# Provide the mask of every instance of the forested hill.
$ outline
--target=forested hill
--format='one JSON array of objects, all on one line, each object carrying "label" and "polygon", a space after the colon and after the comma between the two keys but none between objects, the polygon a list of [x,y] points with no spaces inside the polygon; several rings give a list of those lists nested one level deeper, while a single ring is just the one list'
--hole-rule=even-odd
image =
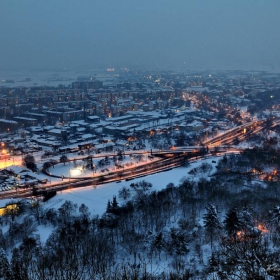
[{"label": "forested hill", "polygon": [[[207,179],[202,174],[203,170],[193,172],[193,180],[183,179],[177,187],[170,183],[161,191],[152,191],[151,185],[145,181],[131,185],[131,189],[123,190],[122,196],[129,192],[133,193],[132,199],[123,205],[119,205],[118,198],[114,197],[108,203],[107,212],[101,217],[92,217],[85,205],[78,206],[68,200],[58,209],[45,209],[41,204],[15,213],[9,213],[1,220],[2,226],[9,224],[9,229],[0,235],[1,256],[0,261],[0,271],[1,279],[37,279],[160,279],[280,279],[280,205],[280,187],[276,171],[273,178],[261,178],[261,172],[267,168],[275,170],[279,167],[273,157],[276,152],[259,151],[262,155],[260,163],[255,151],[251,152],[249,150],[240,155],[234,155],[222,158],[217,165],[217,173]],[[53,231],[45,244],[41,243],[36,231],[38,226],[52,227]]]}]

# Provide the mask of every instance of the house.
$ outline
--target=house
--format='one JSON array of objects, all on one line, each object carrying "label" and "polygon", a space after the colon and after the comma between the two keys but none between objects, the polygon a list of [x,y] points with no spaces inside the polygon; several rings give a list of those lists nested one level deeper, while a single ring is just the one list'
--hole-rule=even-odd
[{"label": "house", "polygon": [[[194,120],[194,121],[190,123],[185,125],[184,127],[186,131],[196,131],[204,129],[204,127],[203,123],[199,122],[201,121]],[[182,128],[182,125],[179,127]]]},{"label": "house", "polygon": [[87,116],[87,121],[91,123],[99,123],[100,121],[100,117],[96,116]]},{"label": "house", "polygon": [[110,151],[112,151],[115,146],[116,145],[112,142],[107,142],[109,143],[99,144],[95,145],[95,150],[96,148],[97,152]]}]

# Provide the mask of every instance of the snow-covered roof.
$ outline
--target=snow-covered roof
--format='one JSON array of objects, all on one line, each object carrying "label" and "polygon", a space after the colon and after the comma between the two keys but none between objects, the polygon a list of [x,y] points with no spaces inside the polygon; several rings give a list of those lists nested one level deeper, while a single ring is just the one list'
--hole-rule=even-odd
[{"label": "snow-covered roof", "polygon": [[113,147],[116,145],[112,142],[107,142],[109,143],[99,144],[95,145],[95,148],[98,149],[104,149],[109,147]]}]

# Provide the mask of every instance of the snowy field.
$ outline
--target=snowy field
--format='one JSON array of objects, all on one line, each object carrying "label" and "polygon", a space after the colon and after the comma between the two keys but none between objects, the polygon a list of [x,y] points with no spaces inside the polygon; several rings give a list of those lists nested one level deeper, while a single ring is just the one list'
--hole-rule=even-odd
[{"label": "snowy field", "polygon": [[118,191],[123,187],[128,187],[129,189],[131,183],[136,183],[143,180],[150,182],[153,186],[150,191],[157,191],[165,188],[168,183],[173,183],[176,187],[180,182],[180,180],[184,177],[195,180],[199,179],[202,175],[193,176],[188,174],[190,170],[199,166],[204,162],[209,163],[213,165],[212,173],[216,171],[215,167],[216,163],[212,163],[212,161],[218,161],[221,157],[211,157],[206,159],[193,162],[187,167],[181,167],[177,168],[167,171],[127,181],[122,181],[119,183],[115,182],[96,186],[96,187],[93,186],[68,190],[63,191],[59,193],[52,199],[45,203],[45,207],[50,208],[58,208],[67,200],[69,200],[80,205],[83,203],[88,206],[90,211],[92,215],[102,215],[106,210],[107,203],[109,199],[112,200],[113,196],[117,196],[117,201],[121,204],[126,202],[118,197]]},{"label": "snowy field", "polygon": [[[210,157],[205,159],[191,162],[188,167],[183,167],[175,168],[171,170],[127,181],[124,180],[119,183],[115,182],[94,186],[85,187],[74,189],[70,189],[60,192],[53,198],[44,204],[44,207],[49,208],[54,208],[58,209],[67,199],[79,205],[83,203],[88,206],[92,215],[102,215],[106,210],[107,203],[109,199],[112,200],[113,196],[117,196],[117,201],[121,204],[126,202],[118,197],[118,192],[122,187],[126,187],[130,188],[130,184],[144,180],[153,184],[151,191],[157,191],[165,188],[168,183],[173,183],[176,187],[180,182],[180,180],[184,177],[195,180],[207,175],[200,174],[195,176],[188,174],[189,171],[199,166],[204,162],[212,164],[213,168],[211,173],[216,171],[215,165],[218,164],[211,161],[218,161],[221,157]],[[4,207],[12,199],[0,200],[0,207]],[[60,182],[61,178],[52,178],[52,183]],[[61,170],[57,170],[57,174],[62,174]],[[60,164],[60,168],[64,168],[63,164]],[[41,175],[41,178],[46,177]]]},{"label": "snowy field", "polygon": [[[200,160],[195,160],[190,163],[188,167],[183,167],[175,168],[171,170],[150,175],[132,180],[126,181],[124,180],[118,183],[114,182],[95,186],[91,186],[73,189],[69,189],[64,191],[58,192],[57,195],[43,204],[44,208],[53,208],[58,209],[66,200],[71,201],[79,206],[84,203],[88,207],[92,217],[97,215],[101,216],[105,213],[108,201],[108,200],[112,201],[113,196],[117,196],[117,200],[120,206],[127,201],[118,197],[118,193],[121,188],[126,187],[131,189],[131,198],[134,194],[133,191],[130,187],[130,184],[144,180],[153,184],[150,191],[158,191],[165,188],[167,184],[172,183],[176,186],[178,186],[182,178],[185,177],[191,180],[197,180],[203,177],[208,177],[208,174],[198,174],[195,176],[188,174],[190,170],[199,167],[202,163],[206,162],[212,165],[213,168],[211,174],[215,172],[216,170],[215,166],[221,157],[215,157],[211,157]],[[53,229],[53,226],[44,226],[42,225],[37,228],[42,243],[46,241]],[[4,199],[0,201],[0,207],[3,207],[12,201],[16,201],[16,199]],[[52,178],[52,183],[60,182],[61,178]],[[1,229],[5,232],[8,229],[8,225]],[[57,171],[60,175],[62,170],[59,167]],[[37,177],[44,178],[45,176],[41,174]],[[59,166],[63,169],[65,165],[61,164]]]}]

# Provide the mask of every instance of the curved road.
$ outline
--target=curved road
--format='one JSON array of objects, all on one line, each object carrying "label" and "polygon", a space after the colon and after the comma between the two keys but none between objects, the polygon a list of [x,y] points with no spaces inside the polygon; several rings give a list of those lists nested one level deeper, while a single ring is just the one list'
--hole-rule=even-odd
[{"label": "curved road", "polygon": [[[18,197],[25,197],[33,195],[40,195],[42,192],[50,190],[56,190],[58,191],[76,187],[93,186],[110,182],[122,180],[127,180],[167,170],[171,168],[177,167],[182,165],[187,157],[190,160],[198,156],[200,152],[207,153],[211,152],[230,153],[240,152],[241,149],[238,149],[230,146],[236,138],[241,141],[246,139],[246,129],[250,127],[250,133],[256,133],[265,128],[265,121],[253,121],[237,127],[215,137],[202,143],[204,146],[192,146],[172,148],[168,150],[151,150],[151,153],[160,156],[169,156],[171,157],[164,158],[136,167],[125,168],[123,171],[117,171],[95,177],[95,178],[71,179],[71,182],[63,182],[46,186],[42,185],[36,188],[35,192],[31,189],[19,189],[16,191],[8,191],[0,193],[0,199]],[[150,151],[128,151],[124,152],[124,155],[137,154],[144,154],[148,155]],[[99,154],[92,157],[93,159],[108,156],[113,156],[117,153],[108,153],[106,154]],[[278,120],[271,124],[271,127],[280,124]],[[227,146],[221,146],[222,143]]]}]

